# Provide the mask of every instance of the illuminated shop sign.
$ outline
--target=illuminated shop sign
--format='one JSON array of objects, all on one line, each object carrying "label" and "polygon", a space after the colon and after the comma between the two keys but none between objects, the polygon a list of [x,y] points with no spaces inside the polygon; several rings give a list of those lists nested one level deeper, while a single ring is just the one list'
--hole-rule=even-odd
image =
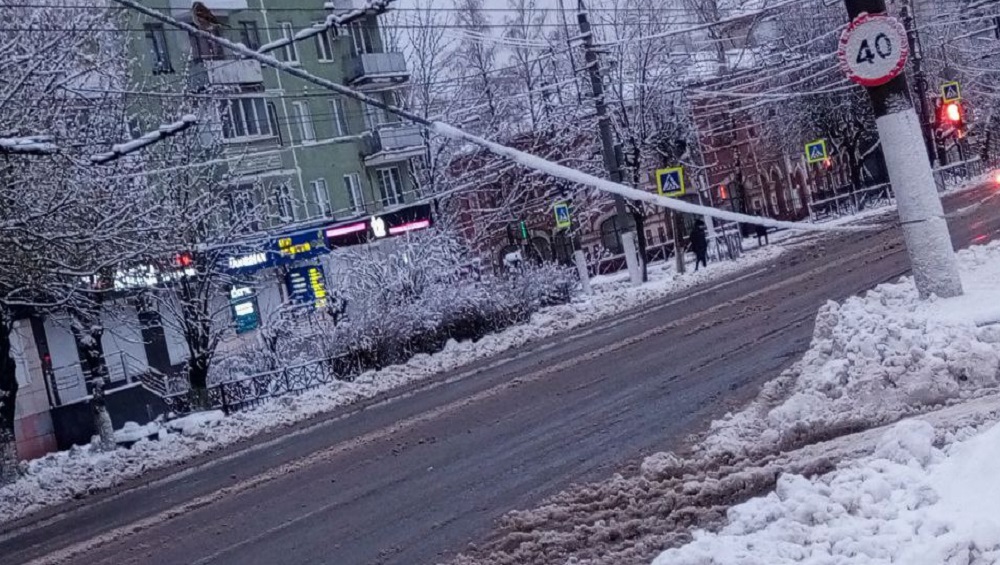
[{"label": "illuminated shop sign", "polygon": [[327,248],[347,247],[385,238],[399,236],[433,227],[432,209],[430,204],[422,204],[391,212],[331,227],[325,230]]},{"label": "illuminated shop sign", "polygon": [[304,306],[310,306],[318,310],[326,307],[328,303],[328,293],[325,280],[325,274],[321,265],[309,265],[307,266],[290,269],[286,276],[286,285],[289,297],[291,301]]},{"label": "illuminated shop sign", "polygon": [[329,253],[321,231],[316,230],[286,236],[270,241],[263,250],[249,252],[229,257],[226,266],[230,272],[242,274],[250,274],[265,269],[290,264],[297,261],[308,260]]},{"label": "illuminated shop sign", "polygon": [[230,291],[230,298],[231,312],[236,333],[243,334],[258,329],[260,325],[260,317],[259,308],[256,295],[253,288],[244,286],[234,286]]},{"label": "illuminated shop sign", "polygon": [[258,267],[268,266],[270,262],[267,254],[263,252],[259,252],[241,256],[231,257],[228,260],[228,265],[230,270],[237,270],[250,269]]}]

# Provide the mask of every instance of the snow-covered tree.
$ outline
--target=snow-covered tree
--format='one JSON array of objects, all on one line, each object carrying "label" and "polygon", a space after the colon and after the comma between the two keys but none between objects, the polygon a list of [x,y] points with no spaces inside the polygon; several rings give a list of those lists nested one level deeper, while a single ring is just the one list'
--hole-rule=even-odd
[{"label": "snow-covered tree", "polygon": [[113,125],[116,117],[104,101],[96,103],[82,93],[101,86],[109,64],[120,54],[110,31],[118,23],[113,12],[91,2],[71,0],[45,0],[29,5],[4,7],[4,30],[0,32],[0,138],[28,140],[32,150],[26,151],[23,144],[0,143],[0,240],[5,252],[0,264],[0,469],[3,476],[9,479],[14,456],[13,417],[16,400],[16,366],[10,355],[12,319],[17,310],[39,312],[67,306],[79,297],[85,281],[97,279],[105,268],[124,258],[112,256],[123,226],[134,220],[125,213],[104,215],[114,208],[107,206],[114,183],[98,182],[99,177],[88,157],[91,149],[121,132],[121,128]]},{"label": "snow-covered tree", "polygon": [[210,372],[221,341],[233,333],[228,296],[230,289],[241,281],[228,262],[231,258],[265,253],[268,223],[273,216],[280,188],[242,180],[231,174],[229,164],[238,167],[239,157],[227,159],[223,153],[212,107],[197,100],[182,100],[173,112],[195,114],[202,125],[195,134],[170,139],[150,150],[160,168],[148,175],[149,189],[163,218],[157,243],[157,256],[174,262],[175,276],[151,291],[149,296],[162,317],[162,323],[183,337],[187,350],[186,371],[192,393],[192,402],[197,406],[206,406]]}]

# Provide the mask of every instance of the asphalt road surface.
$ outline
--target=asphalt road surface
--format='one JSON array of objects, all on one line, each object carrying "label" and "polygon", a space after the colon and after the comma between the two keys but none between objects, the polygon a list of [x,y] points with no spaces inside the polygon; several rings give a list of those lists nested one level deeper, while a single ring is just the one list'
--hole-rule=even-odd
[{"label": "asphalt road surface", "polygon": [[[745,272],[584,329],[542,342],[312,421],[193,462],[181,469],[159,472],[110,492],[0,528],[0,558],[4,563],[151,564],[434,564],[489,536],[494,521],[508,510],[531,507],[574,482],[601,480],[652,452],[679,448],[687,435],[704,430],[708,421],[750,399],[762,384],[791,363],[808,345],[817,308],[828,300],[842,299],[905,273],[907,262],[897,228],[870,233],[814,236],[772,265]],[[961,247],[990,240],[1000,235],[1000,200],[989,198],[992,187],[945,198],[955,244]]]}]

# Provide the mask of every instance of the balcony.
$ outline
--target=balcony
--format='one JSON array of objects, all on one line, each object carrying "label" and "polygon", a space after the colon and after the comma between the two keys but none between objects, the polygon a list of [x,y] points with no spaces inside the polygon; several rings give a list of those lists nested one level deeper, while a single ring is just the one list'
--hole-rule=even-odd
[{"label": "balcony", "polygon": [[[248,9],[248,0],[202,0],[203,4],[216,15],[226,15],[234,11],[243,10]],[[169,5],[173,16],[190,21],[190,15],[192,3],[191,0],[169,0]]]},{"label": "balcony", "polygon": [[192,90],[198,90],[206,86],[259,84],[264,82],[261,64],[257,61],[249,59],[232,59],[230,60],[205,60],[197,62],[193,65],[190,77],[190,85]]},{"label": "balcony", "polygon": [[347,76],[348,83],[355,87],[383,87],[387,85],[406,83],[410,77],[403,54],[395,51],[390,53],[364,53],[350,60]]},{"label": "balcony", "polygon": [[419,126],[404,124],[382,125],[374,132],[367,145],[364,152],[366,167],[376,167],[408,160],[423,155],[424,151],[424,139]]},{"label": "balcony", "polygon": [[377,2],[370,2],[367,0],[327,0],[324,7],[335,15],[341,16],[348,13],[360,10],[364,10],[364,14],[373,15],[385,11],[385,7],[369,4],[377,4]]}]

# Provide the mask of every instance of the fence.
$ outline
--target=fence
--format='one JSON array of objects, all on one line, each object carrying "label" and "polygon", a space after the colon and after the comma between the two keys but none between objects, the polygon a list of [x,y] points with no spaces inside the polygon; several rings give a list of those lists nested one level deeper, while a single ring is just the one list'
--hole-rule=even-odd
[{"label": "fence", "polygon": [[[221,409],[227,414],[258,405],[269,399],[291,394],[296,394],[341,380],[352,380],[354,372],[342,370],[347,366],[347,357],[341,357],[321,360],[211,385],[207,390],[207,396],[198,408]],[[194,400],[190,391],[186,390],[163,396],[164,400],[172,411],[179,413],[189,413],[194,407]]]},{"label": "fence", "polygon": [[971,179],[984,173],[987,169],[987,164],[977,157],[969,160],[955,163],[934,169],[934,177],[939,193],[955,187]]},{"label": "fence", "polygon": [[814,221],[821,219],[855,214],[866,209],[876,208],[886,206],[892,203],[895,198],[890,184],[881,184],[874,186],[854,191],[847,187],[835,192],[841,193],[830,197],[816,200],[809,204],[810,216]]}]

